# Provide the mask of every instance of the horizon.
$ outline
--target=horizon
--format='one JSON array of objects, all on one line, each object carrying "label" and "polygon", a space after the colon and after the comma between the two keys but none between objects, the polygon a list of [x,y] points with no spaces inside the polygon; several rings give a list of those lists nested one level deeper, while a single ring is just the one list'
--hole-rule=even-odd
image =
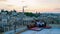
[{"label": "horizon", "polygon": [[[34,12],[30,11],[25,11],[25,12],[36,13],[60,13],[60,12],[48,12],[50,11],[45,12],[33,11]],[[18,11],[14,9],[12,10],[6,10],[10,12],[10,11],[14,11],[15,10],[17,12],[22,12],[24,11],[19,10],[21,11]],[[4,9],[0,9],[0,13],[1,11],[2,10],[7,11]]]}]

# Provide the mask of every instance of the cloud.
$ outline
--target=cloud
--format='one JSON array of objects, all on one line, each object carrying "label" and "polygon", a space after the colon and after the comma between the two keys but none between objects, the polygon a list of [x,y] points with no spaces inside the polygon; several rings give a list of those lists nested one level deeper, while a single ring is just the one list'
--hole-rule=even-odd
[{"label": "cloud", "polygon": [[60,8],[55,8],[55,10],[60,10]]},{"label": "cloud", "polygon": [[60,13],[60,8],[55,8],[54,11],[59,11]]},{"label": "cloud", "polygon": [[[23,0],[0,0],[0,10],[1,8],[4,9],[12,10],[10,9],[22,10],[22,6],[25,5],[27,5],[27,10],[25,11],[35,11],[33,10],[42,11],[60,11],[60,0],[24,0],[26,1],[24,5],[21,1]],[[45,10],[45,8],[46,8],[46,9]]]},{"label": "cloud", "polygon": [[3,1],[7,1],[5,0],[0,0],[0,2]]}]

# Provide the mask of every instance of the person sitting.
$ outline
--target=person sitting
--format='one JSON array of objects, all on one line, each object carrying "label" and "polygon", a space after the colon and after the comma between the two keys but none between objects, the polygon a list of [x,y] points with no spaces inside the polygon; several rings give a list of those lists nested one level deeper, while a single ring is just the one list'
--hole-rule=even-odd
[{"label": "person sitting", "polygon": [[40,23],[39,20],[36,20],[35,23],[36,27],[40,27]]},{"label": "person sitting", "polygon": [[30,29],[36,27],[34,23],[33,25],[32,23],[26,26],[28,27],[26,28]]},{"label": "person sitting", "polygon": [[36,21],[36,23],[35,23],[37,27],[45,27],[46,25],[47,24],[42,21],[38,21],[40,20]]}]

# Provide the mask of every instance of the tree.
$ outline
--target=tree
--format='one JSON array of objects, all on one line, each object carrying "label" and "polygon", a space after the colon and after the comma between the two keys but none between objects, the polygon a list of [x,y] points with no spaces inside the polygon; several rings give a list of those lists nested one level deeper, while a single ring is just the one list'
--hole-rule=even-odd
[{"label": "tree", "polygon": [[2,9],[1,12],[4,12],[4,9]]},{"label": "tree", "polygon": [[39,12],[38,14],[36,14],[29,12],[28,12],[23,13],[27,16],[34,17],[32,16],[36,17],[40,16]]}]

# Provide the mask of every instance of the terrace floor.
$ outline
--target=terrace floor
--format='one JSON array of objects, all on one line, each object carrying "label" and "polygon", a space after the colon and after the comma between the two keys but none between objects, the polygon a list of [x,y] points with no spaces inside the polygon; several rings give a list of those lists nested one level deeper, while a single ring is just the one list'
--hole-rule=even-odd
[{"label": "terrace floor", "polygon": [[[44,29],[40,31],[38,31],[28,30],[24,32],[20,33],[21,34],[60,34],[60,26],[59,28],[60,25],[54,24],[53,25],[49,24],[53,27],[50,29]],[[54,27],[54,25],[55,25],[55,26]]]},{"label": "terrace floor", "polygon": [[28,30],[24,32],[20,33],[23,34],[60,34],[60,29],[58,28],[52,28],[50,29],[44,29],[40,31],[36,31]]}]

